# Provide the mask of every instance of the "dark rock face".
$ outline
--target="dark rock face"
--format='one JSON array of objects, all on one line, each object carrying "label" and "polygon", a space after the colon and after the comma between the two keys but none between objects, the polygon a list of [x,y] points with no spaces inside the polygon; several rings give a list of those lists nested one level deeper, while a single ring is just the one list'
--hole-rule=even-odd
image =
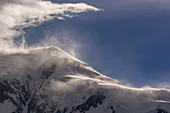
[{"label": "dark rock face", "polygon": [[47,69],[42,72],[42,74],[41,78],[44,79],[48,79],[48,77],[49,77],[55,72],[56,66],[55,64],[53,65]]},{"label": "dark rock face", "polygon": [[[25,112],[30,113],[74,113],[78,111],[78,112],[83,113],[90,110],[90,108],[95,108],[99,106],[97,105],[101,105],[105,98],[104,94],[99,91],[99,92],[93,95],[89,96],[89,98],[85,98],[87,95],[82,98],[84,101],[85,102],[79,105],[74,105],[72,106],[72,110],[69,110],[67,106],[60,108],[62,105],[60,101],[58,102],[56,101],[51,103],[50,100],[50,98],[48,94],[42,94],[38,92],[45,89],[43,89],[43,88],[46,81],[56,70],[56,65],[51,65],[50,67],[43,70],[40,77],[39,86],[36,86],[36,89],[30,82],[32,79],[30,75],[27,75],[27,78],[24,80],[17,80],[16,78],[12,79],[8,79],[4,80],[5,79],[0,79],[0,103],[2,104],[6,101],[7,101],[13,104],[17,108],[11,113],[21,113]],[[80,98],[81,100],[81,96],[76,98]]]},{"label": "dark rock face", "polygon": [[[46,79],[47,79],[54,73],[56,69],[56,65],[51,65],[50,67],[42,71],[42,77],[41,75],[42,83],[41,81],[39,88],[31,95],[33,95],[30,100],[28,104],[28,106],[27,113],[33,113],[31,112],[40,113],[45,113],[49,112],[47,113],[52,113],[56,110],[54,106],[53,107],[49,106],[48,99],[49,98],[48,95],[42,95],[44,94],[37,95],[37,94],[43,87],[44,82],[45,84]],[[46,102],[45,104],[44,102],[38,105],[37,105],[40,100],[45,100]],[[47,109],[46,111],[47,107],[50,107],[51,109],[47,111]]]},{"label": "dark rock face", "polygon": [[84,112],[90,110],[91,107],[96,108],[99,104],[100,106],[105,98],[106,97],[102,94],[104,93],[99,92],[96,94],[91,96],[82,104],[76,107],[76,112],[77,110],[81,113],[86,113]]},{"label": "dark rock face", "polygon": [[160,108],[157,108],[156,111],[158,113],[170,113]]},{"label": "dark rock face", "polygon": [[[61,102],[57,102],[54,104],[47,103],[49,102],[49,97],[46,95],[42,95],[42,94],[38,96],[35,96],[35,98],[33,98],[30,102],[28,106],[28,113],[33,113],[31,112],[38,113],[74,113],[78,111],[81,113],[85,113],[85,112],[90,110],[90,108],[95,108],[99,105],[101,105],[105,98],[106,97],[102,94],[104,93],[99,92],[91,96],[83,103],[81,105],[73,106],[71,111],[68,111],[68,107],[66,105],[63,109],[59,109],[61,105],[62,104],[58,104]],[[42,100],[47,102],[45,103],[37,104],[39,100]]]},{"label": "dark rock face", "polygon": [[[7,101],[11,102],[15,107],[16,105],[16,110],[12,113],[22,113],[24,108],[27,107],[27,103],[28,105],[28,111],[26,112],[31,113],[29,112],[44,113],[42,112],[46,109],[45,108],[41,108],[41,109],[37,107],[36,103],[37,99],[45,98],[43,97],[37,97],[36,93],[42,88],[43,84],[48,77],[52,75],[55,71],[55,65],[52,65],[52,66],[46,69],[42,72],[41,81],[40,85],[36,88],[38,89],[33,89],[29,86],[31,85],[29,81],[32,78],[28,75],[27,74],[28,80],[18,80],[14,78],[15,79],[6,79],[4,80],[0,79],[0,103],[2,103],[2,104],[6,101]],[[43,106],[45,106],[44,104]]]},{"label": "dark rock face", "polygon": [[170,113],[170,112],[167,111],[159,107],[154,110],[146,113]]},{"label": "dark rock face", "polygon": [[68,109],[66,106],[63,110],[57,110],[56,113],[66,113]]},{"label": "dark rock face", "polygon": [[116,112],[113,107],[112,105],[110,108],[112,111],[112,113],[116,113]]},{"label": "dark rock face", "polygon": [[[23,106],[27,105],[26,104],[26,103],[30,97],[31,93],[30,95],[29,84],[28,82],[23,80],[24,81],[20,81],[16,79],[12,79],[10,80],[5,80],[1,82],[0,83],[0,103],[3,103],[5,101],[9,101],[15,105],[16,107],[16,111],[13,112],[16,113],[21,113],[23,110]],[[15,97],[10,96],[12,95]]]}]

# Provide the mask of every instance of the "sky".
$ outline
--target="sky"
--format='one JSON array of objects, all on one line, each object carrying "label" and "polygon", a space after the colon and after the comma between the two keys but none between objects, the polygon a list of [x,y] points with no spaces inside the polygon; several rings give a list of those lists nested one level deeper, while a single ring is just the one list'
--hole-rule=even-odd
[{"label": "sky", "polygon": [[[130,85],[137,87],[141,87],[147,85],[154,87],[169,87],[170,73],[170,54],[169,50],[170,46],[170,31],[169,33],[170,25],[170,1],[166,0],[98,0],[52,0],[53,3],[78,3],[82,2],[93,6],[101,10],[93,9],[93,12],[86,12],[87,8],[83,11],[79,12],[81,14],[75,14],[73,18],[66,16],[64,20],[58,16],[52,19],[49,18],[48,21],[44,21],[41,17],[38,21],[39,25],[24,25],[27,27],[23,27],[24,36],[28,45],[28,46],[37,45],[58,46],[71,54],[76,57],[82,60],[88,64],[101,73],[110,77],[120,80],[123,84]],[[75,12],[68,11],[68,14]],[[61,12],[56,12],[58,13],[63,16]],[[1,4],[5,4],[5,2],[0,2]],[[28,14],[32,14],[32,12],[28,12]],[[18,36],[15,31],[16,38]],[[82,8],[80,7],[74,6],[77,8]],[[80,9],[74,10],[79,11]],[[31,8],[31,5],[28,7]]]}]

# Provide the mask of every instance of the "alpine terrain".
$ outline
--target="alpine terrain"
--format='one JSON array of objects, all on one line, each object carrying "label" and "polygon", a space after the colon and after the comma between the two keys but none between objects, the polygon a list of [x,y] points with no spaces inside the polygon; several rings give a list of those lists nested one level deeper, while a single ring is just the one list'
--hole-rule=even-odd
[{"label": "alpine terrain", "polygon": [[10,53],[6,53],[4,52],[0,53],[0,113],[170,113],[170,90],[165,89],[143,88],[133,88],[122,85],[119,81],[108,77],[103,75],[96,71],[85,63],[73,57],[62,50],[58,48],[54,47],[41,47],[43,48],[32,49]]}]

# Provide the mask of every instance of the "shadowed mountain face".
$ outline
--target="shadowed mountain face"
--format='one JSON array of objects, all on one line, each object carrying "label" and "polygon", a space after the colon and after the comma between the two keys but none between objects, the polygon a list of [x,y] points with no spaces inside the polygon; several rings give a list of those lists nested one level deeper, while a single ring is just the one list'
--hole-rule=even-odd
[{"label": "shadowed mountain face", "polygon": [[24,52],[19,52],[11,54],[0,53],[0,113],[66,113],[170,113],[170,91],[163,89],[152,89],[154,88],[142,89],[132,88],[121,85],[119,81],[112,79],[101,74],[96,71],[85,63],[80,61],[66,53],[60,49],[55,47],[47,47],[45,48],[41,48],[29,50],[25,50]]}]

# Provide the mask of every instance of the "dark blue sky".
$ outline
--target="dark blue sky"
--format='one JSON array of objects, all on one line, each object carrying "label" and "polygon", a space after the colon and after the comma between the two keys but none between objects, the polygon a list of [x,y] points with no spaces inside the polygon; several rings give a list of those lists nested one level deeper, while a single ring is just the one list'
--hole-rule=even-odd
[{"label": "dark blue sky", "polygon": [[121,80],[126,81],[138,87],[145,85],[152,85],[156,83],[165,82],[170,81],[170,15],[170,1],[164,0],[145,0],[141,1],[133,0],[89,0],[85,1],[81,0],[53,0],[53,2],[85,2],[96,7],[104,9],[104,11],[98,12],[91,12],[82,14],[72,19],[67,19],[63,21],[59,20],[54,20],[45,23],[40,26],[33,28],[27,29],[26,37],[29,44],[31,45],[38,42],[41,39],[45,37],[46,33],[61,36],[60,39],[66,31],[68,36],[71,40],[75,40],[82,45],[78,49],[82,60],[86,62],[95,69],[105,75]]}]

